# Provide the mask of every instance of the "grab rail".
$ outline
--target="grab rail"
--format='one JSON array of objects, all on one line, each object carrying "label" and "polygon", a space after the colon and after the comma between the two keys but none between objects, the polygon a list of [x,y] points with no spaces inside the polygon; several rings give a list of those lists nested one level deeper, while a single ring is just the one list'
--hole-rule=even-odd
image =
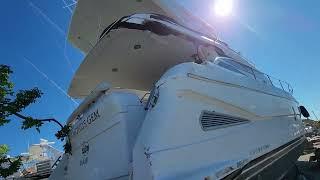
[{"label": "grab rail", "polygon": [[278,79],[267,74],[261,72],[257,70],[256,69],[246,65],[234,60],[234,59],[226,57],[218,57],[213,61],[215,62],[219,61],[218,62],[219,65],[219,62],[224,61],[238,70],[242,72],[251,76],[256,80],[262,82],[266,84],[269,84],[282,90],[292,95],[293,93],[293,89],[290,84],[285,81]]},{"label": "grab rail", "polygon": [[293,93],[293,89],[291,85],[287,82],[276,78],[270,76],[270,75],[263,73],[262,74],[267,77],[271,85],[278,88],[283,90],[283,91],[287,92],[292,95]]}]

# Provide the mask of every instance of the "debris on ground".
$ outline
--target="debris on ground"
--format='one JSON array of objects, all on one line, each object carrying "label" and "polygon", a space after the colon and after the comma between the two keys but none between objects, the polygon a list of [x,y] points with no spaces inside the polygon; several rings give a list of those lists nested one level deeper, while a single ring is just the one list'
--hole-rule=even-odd
[{"label": "debris on ground", "polygon": [[308,141],[305,148],[304,153],[302,156],[301,155],[296,163],[296,164],[299,175],[298,179],[313,180],[320,180],[320,136],[315,136],[311,138],[307,138]]}]

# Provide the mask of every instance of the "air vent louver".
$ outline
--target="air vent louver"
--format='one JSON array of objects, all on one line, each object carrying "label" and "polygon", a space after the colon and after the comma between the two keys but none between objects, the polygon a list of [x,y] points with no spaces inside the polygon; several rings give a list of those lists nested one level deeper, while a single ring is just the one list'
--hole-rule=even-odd
[{"label": "air vent louver", "polygon": [[220,128],[224,128],[224,127],[237,125],[245,123],[249,123],[250,121],[246,119],[241,118],[228,115],[214,112],[207,111],[203,111],[200,117],[200,123],[201,125],[203,130],[206,131]]}]

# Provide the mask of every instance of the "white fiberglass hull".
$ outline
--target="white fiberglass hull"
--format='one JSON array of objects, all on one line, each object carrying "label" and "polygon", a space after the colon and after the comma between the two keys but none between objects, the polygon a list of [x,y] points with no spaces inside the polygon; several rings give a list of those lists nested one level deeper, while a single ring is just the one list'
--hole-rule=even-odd
[{"label": "white fiberglass hull", "polygon": [[[294,99],[283,96],[275,92],[268,93],[262,90],[258,91],[253,87],[258,83],[248,78],[242,78],[248,83],[247,87],[240,86],[240,83],[230,83],[235,77],[214,66],[193,64],[189,66],[185,64],[186,69],[180,65],[170,70],[169,75],[164,74],[165,78],[157,83],[155,96],[158,96],[149,108],[133,153],[133,165],[134,179],[203,179],[207,177],[214,179],[221,179],[233,172],[244,167],[250,162],[280,147],[296,140],[296,144],[289,149],[296,152],[293,156],[290,152],[290,164],[295,161],[302,149],[303,139],[298,139],[304,136],[303,125],[297,110],[298,104]],[[201,120],[202,114],[208,112],[210,113]],[[211,71],[212,77],[204,72]],[[275,172],[274,176],[280,175]]]},{"label": "white fiberglass hull", "polygon": [[[275,179],[285,174],[285,168],[291,167],[301,152],[304,140],[304,128],[297,108],[298,104],[292,96],[279,89],[246,76],[239,76],[213,63],[182,63],[168,70],[156,84],[151,94],[145,110],[139,98],[128,92],[107,92],[100,100],[95,98],[87,102],[82,107],[88,106],[88,110],[83,110],[81,120],[76,120],[71,133],[71,140],[73,148],[71,156],[61,163],[62,167],[57,167],[58,171],[53,173],[52,179],[131,179],[135,180],[208,179],[237,178],[241,179],[262,177],[268,179]],[[100,114],[95,116],[91,114]]]}]

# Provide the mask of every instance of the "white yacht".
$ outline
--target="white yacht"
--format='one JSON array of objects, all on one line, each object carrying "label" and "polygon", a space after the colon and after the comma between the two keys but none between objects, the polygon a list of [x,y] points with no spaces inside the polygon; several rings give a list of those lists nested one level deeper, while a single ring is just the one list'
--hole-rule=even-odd
[{"label": "white yacht", "polygon": [[73,126],[70,135],[72,154],[65,154],[50,177],[50,179],[104,179],[163,180],[180,179],[184,180],[235,179],[280,179],[285,177],[287,172],[303,150],[305,132],[301,119],[301,114],[308,116],[305,108],[301,107],[292,95],[293,91],[288,83],[271,77],[263,73],[209,31],[210,26],[194,16],[187,16],[194,21],[194,26],[186,22],[184,15],[190,12],[176,5],[164,6],[165,0],[138,0],[134,1],[122,0],[113,1],[95,0],[79,0],[70,26],[69,39],[73,44],[86,54],[70,85],[69,94],[73,97],[84,99],[81,104],[72,114],[67,122]]}]

